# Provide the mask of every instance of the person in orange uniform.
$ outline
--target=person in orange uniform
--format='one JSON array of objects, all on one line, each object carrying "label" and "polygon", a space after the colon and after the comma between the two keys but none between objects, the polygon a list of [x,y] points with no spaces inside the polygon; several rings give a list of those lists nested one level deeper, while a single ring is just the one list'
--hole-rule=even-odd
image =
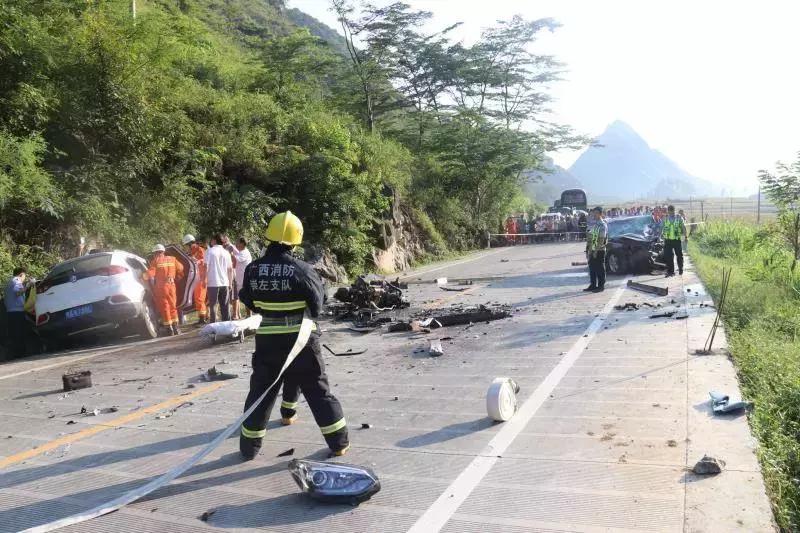
[{"label": "person in orange uniform", "polygon": [[163,325],[168,328],[172,336],[180,334],[178,327],[177,301],[175,280],[183,277],[184,273],[183,266],[174,257],[165,255],[165,247],[161,244],[157,244],[153,249],[154,256],[150,263],[148,270],[144,274],[145,279],[149,281],[153,290],[154,302],[162,318]]},{"label": "person in orange uniform", "polygon": [[207,285],[205,259],[205,248],[196,242],[195,236],[188,234],[183,237],[182,242],[188,252],[195,260],[197,267],[197,282],[194,287],[193,294],[194,305],[198,315],[198,323],[204,324],[208,322],[207,295]]}]

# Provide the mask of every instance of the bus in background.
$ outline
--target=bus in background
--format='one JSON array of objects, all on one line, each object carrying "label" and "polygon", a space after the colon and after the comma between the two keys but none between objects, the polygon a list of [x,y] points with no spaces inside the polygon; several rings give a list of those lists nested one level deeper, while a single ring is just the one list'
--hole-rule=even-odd
[{"label": "bus in background", "polygon": [[577,210],[586,211],[588,210],[587,197],[585,191],[581,189],[571,189],[561,192],[560,207],[568,207]]}]

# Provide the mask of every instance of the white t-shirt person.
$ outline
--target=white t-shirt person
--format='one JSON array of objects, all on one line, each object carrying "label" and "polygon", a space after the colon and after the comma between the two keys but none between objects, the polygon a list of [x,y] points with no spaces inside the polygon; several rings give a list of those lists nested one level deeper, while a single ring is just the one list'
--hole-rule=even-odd
[{"label": "white t-shirt person", "polygon": [[205,253],[205,261],[207,272],[207,287],[229,287],[231,283],[230,274],[232,271],[232,262],[230,253],[226,250],[217,242],[215,245],[210,247]]}]

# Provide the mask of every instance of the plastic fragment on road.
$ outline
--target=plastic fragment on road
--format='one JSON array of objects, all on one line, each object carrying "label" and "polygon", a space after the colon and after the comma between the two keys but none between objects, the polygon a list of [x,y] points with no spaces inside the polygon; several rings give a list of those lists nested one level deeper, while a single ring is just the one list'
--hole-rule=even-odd
[{"label": "plastic fragment on road", "polygon": [[278,454],[277,457],[285,457],[294,455],[295,451],[295,448],[291,448],[287,450]]},{"label": "plastic fragment on road", "polygon": [[429,348],[429,355],[432,357],[438,357],[444,354],[443,348],[440,340],[431,340]]},{"label": "plastic fragment on road", "polygon": [[518,409],[518,401],[516,395],[520,389],[519,385],[512,379],[507,377],[498,377],[494,379],[487,392],[486,401],[487,413],[492,420],[503,422],[512,418]]},{"label": "plastic fragment on road", "polygon": [[741,400],[735,401],[731,401],[729,395],[715,391],[710,391],[709,394],[713,412],[716,414],[722,414],[751,409],[754,406],[752,402]]},{"label": "plastic fragment on road", "polygon": [[698,461],[692,469],[692,472],[698,475],[715,475],[721,473],[725,465],[725,461],[704,454],[703,458]]},{"label": "plastic fragment on road", "polygon": [[91,371],[84,371],[69,373],[62,375],[63,390],[66,392],[76,390],[92,387]]},{"label": "plastic fragment on road", "polygon": [[202,375],[203,380],[208,381],[220,381],[234,379],[238,378],[238,374],[227,373],[221,372],[217,370],[215,366],[213,366],[207,370],[207,372]]}]

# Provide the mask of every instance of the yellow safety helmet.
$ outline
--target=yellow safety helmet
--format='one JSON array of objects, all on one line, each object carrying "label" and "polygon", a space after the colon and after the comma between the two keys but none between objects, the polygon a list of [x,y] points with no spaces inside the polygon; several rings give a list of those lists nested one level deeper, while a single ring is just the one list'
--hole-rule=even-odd
[{"label": "yellow safety helmet", "polygon": [[303,225],[299,218],[290,211],[286,211],[275,215],[270,221],[267,230],[266,238],[270,241],[287,245],[294,246],[301,244],[303,237]]}]

